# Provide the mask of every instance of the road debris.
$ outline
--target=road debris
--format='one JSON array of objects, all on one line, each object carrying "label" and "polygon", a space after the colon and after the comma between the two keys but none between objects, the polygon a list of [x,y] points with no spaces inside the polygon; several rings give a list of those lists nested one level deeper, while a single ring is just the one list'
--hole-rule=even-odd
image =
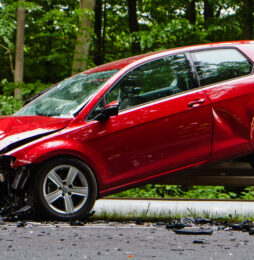
[{"label": "road debris", "polygon": [[189,235],[212,235],[213,231],[213,229],[209,229],[195,228],[185,228],[181,229],[173,229],[173,230],[176,234]]},{"label": "road debris", "polygon": [[232,224],[228,226],[231,227],[233,230],[247,232],[245,231],[249,231],[254,228],[253,222],[249,221],[250,220],[246,220],[237,224]]},{"label": "road debris", "polygon": [[195,240],[194,239],[193,244],[211,244],[209,242],[202,240]]},{"label": "road debris", "polygon": [[77,220],[71,220],[70,222],[70,226],[84,226],[85,224],[85,222]]},{"label": "road debris", "polygon": [[175,248],[171,249],[171,251],[183,251],[185,250],[181,248],[173,249]]},{"label": "road debris", "polygon": [[[219,230],[227,231],[236,231],[249,232],[249,235],[254,235],[254,225],[252,221],[246,220],[243,221],[237,224],[233,223],[233,224],[228,223],[228,221],[221,222],[217,222],[211,219],[208,219],[199,217],[194,219],[193,217],[186,217],[188,218],[176,219],[165,224],[166,229],[170,229],[174,231],[176,234],[193,235],[212,235],[213,231],[221,231]],[[162,222],[161,224],[157,226],[162,226]]]},{"label": "road debris", "polygon": [[249,235],[254,235],[254,229],[252,229],[249,231]]},{"label": "road debris", "polygon": [[28,213],[31,211],[32,207],[33,206],[27,205],[24,206],[18,210],[11,214],[14,215],[19,215],[23,214]]},{"label": "road debris", "polygon": [[182,223],[169,223],[171,224],[167,224],[166,227],[168,229],[181,229],[185,227],[186,225]]},{"label": "road debris", "polygon": [[195,219],[191,218],[184,218],[182,219],[174,219],[173,221],[166,224],[166,228],[169,229],[181,229],[187,227],[192,227],[194,225],[195,221]]},{"label": "road debris", "polygon": [[24,227],[28,224],[27,223],[22,221],[18,221],[17,224],[18,229],[19,228]]},{"label": "road debris", "polygon": [[173,221],[168,223],[166,226],[167,229],[181,229],[187,227],[192,227],[198,225],[208,224],[212,224],[213,222],[212,220],[199,217],[195,219],[192,217],[185,217],[187,218],[177,219],[173,220]]},{"label": "road debris", "polygon": [[211,224],[213,221],[209,219],[201,218],[199,217],[195,219],[195,224]]}]

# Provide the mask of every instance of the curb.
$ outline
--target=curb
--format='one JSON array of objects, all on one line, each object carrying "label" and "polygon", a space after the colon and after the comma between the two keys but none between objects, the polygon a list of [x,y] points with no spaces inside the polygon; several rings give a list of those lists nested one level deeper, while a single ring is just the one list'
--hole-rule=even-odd
[{"label": "curb", "polygon": [[231,201],[225,201],[197,200],[199,201],[191,200],[158,200],[154,199],[150,200],[130,199],[101,199],[96,201],[94,208],[96,215],[105,214],[134,215],[140,215],[145,213],[147,217],[152,216],[166,215],[187,214],[201,214],[220,215],[254,215],[254,201]]}]

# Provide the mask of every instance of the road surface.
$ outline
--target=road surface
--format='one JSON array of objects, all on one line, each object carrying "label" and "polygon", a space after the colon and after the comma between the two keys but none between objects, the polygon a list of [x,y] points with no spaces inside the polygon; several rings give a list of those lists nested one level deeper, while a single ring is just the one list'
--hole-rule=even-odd
[{"label": "road surface", "polygon": [[107,259],[111,260],[126,259],[214,259],[253,259],[254,253],[254,237],[247,232],[225,230],[214,231],[211,236],[177,235],[171,230],[167,230],[164,225],[158,226],[151,224],[138,225],[133,223],[122,224],[118,223],[90,223],[83,226],[71,226],[66,223],[51,223],[47,224],[43,223],[29,222],[22,228],[22,223],[18,223],[21,227],[18,227],[16,222],[0,224],[0,259],[45,259]]}]

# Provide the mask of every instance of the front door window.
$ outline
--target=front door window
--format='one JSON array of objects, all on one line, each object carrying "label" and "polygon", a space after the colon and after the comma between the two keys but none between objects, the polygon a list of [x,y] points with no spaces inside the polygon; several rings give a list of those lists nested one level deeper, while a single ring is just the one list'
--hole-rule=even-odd
[{"label": "front door window", "polygon": [[188,62],[184,54],[177,54],[179,55],[169,56],[149,62],[136,68],[131,71],[123,78],[106,94],[104,98],[93,112],[88,119],[91,119],[95,117],[103,106],[113,101],[119,101],[119,111],[128,109],[151,102],[192,89],[194,85]]}]

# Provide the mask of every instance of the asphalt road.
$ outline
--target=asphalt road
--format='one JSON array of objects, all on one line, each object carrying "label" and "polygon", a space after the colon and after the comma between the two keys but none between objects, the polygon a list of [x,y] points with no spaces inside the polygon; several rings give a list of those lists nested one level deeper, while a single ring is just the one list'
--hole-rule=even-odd
[{"label": "asphalt road", "polygon": [[254,259],[254,236],[249,235],[248,232],[219,230],[213,232],[211,236],[193,235],[177,235],[172,230],[168,230],[163,226],[156,227],[151,224],[138,225],[134,224],[104,223],[93,223],[82,226],[71,226],[65,223],[61,224],[55,223],[48,224],[30,222],[24,227],[17,227],[17,223],[6,223],[0,226],[0,259],[60,259],[112,259],[116,260],[121,259],[221,259]]}]

